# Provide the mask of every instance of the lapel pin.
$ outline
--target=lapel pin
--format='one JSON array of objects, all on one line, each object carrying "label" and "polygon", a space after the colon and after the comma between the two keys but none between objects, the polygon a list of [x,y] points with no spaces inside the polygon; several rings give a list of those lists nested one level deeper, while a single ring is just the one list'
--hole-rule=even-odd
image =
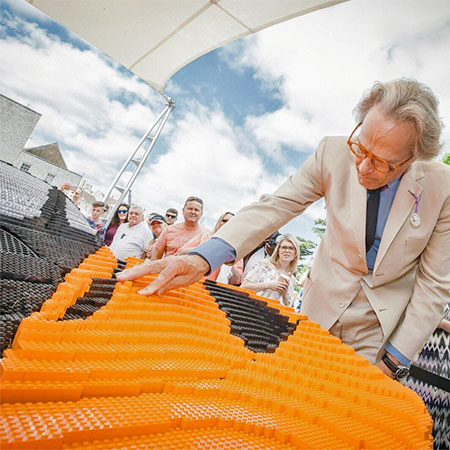
[{"label": "lapel pin", "polygon": [[414,197],[415,203],[415,208],[414,212],[410,217],[410,221],[411,225],[415,228],[419,227],[421,223],[421,219],[419,214],[418,213],[418,209],[419,203],[422,197],[422,193],[418,196],[417,196],[412,192],[409,190],[407,191]]}]

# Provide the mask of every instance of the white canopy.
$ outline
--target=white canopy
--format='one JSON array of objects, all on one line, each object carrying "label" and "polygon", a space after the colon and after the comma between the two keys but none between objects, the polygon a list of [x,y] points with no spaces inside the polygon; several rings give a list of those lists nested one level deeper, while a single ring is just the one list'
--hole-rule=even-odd
[{"label": "white canopy", "polygon": [[194,59],[220,46],[273,25],[304,14],[348,0],[27,0],[33,5],[135,73],[161,92],[171,76]]}]

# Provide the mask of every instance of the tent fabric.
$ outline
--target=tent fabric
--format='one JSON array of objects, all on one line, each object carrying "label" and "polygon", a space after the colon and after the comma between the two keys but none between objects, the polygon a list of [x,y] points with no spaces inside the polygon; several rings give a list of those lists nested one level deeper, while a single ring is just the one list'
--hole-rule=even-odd
[{"label": "tent fabric", "polygon": [[67,28],[99,49],[133,72],[161,92],[172,75],[193,60],[210,51],[232,41],[284,21],[319,9],[328,7],[348,0],[27,0],[33,5]]}]

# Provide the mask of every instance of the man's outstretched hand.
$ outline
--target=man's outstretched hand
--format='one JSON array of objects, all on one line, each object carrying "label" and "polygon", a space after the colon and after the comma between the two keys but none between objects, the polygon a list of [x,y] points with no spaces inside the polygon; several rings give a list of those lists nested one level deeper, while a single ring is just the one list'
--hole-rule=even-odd
[{"label": "man's outstretched hand", "polygon": [[208,264],[204,259],[197,255],[186,255],[182,256],[170,256],[166,258],[135,266],[129,269],[124,270],[116,275],[116,279],[119,281],[133,280],[148,274],[155,273],[160,273],[153,282],[138,292],[138,294],[147,295],[155,294],[160,295],[169,290],[180,287],[189,285],[197,281],[207,273],[210,268]]}]

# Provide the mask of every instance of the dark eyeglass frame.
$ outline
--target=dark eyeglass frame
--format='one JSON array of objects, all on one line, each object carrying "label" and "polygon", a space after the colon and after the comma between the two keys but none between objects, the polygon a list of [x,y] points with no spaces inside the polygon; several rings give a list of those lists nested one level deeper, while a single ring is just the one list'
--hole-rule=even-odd
[{"label": "dark eyeglass frame", "polygon": [[[404,161],[394,166],[393,166],[385,160],[375,155],[367,150],[360,144],[358,142],[352,141],[353,136],[358,128],[363,124],[360,121],[354,129],[351,134],[347,141],[347,145],[349,146],[350,150],[355,157],[361,162],[368,157],[371,161],[373,169],[381,173],[386,174],[394,171],[414,157],[414,154]],[[373,159],[379,161],[386,170],[380,170],[380,168],[375,167],[373,163]],[[360,151],[365,155],[363,159],[359,156],[353,148],[353,146],[357,146]]]},{"label": "dark eyeglass frame", "polygon": [[177,215],[175,215],[168,213],[170,214],[165,214],[165,217],[172,218],[177,218]]}]

